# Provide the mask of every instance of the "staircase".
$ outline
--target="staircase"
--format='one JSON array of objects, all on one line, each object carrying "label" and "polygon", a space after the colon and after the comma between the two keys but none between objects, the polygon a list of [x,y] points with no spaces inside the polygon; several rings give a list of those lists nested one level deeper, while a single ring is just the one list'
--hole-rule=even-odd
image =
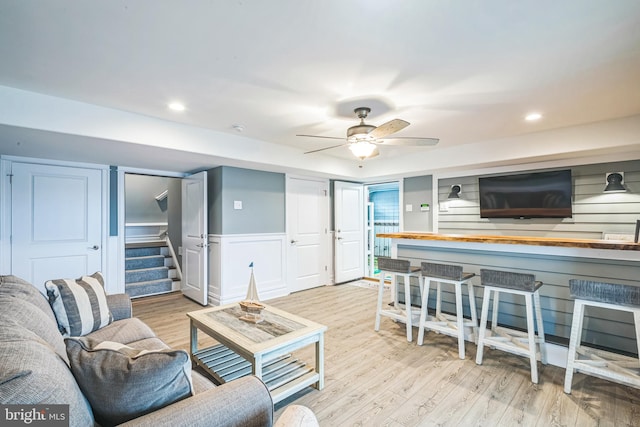
[{"label": "staircase", "polygon": [[152,242],[148,243],[130,243],[126,245],[125,252],[125,292],[132,298],[169,292],[173,290],[174,283],[179,280],[173,259],[165,242]]}]

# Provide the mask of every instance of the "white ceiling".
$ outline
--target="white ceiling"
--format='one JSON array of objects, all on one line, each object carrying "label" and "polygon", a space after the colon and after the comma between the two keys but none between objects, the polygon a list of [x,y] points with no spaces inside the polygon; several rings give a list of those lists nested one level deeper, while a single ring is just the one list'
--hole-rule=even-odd
[{"label": "white ceiling", "polygon": [[[514,138],[536,143],[535,134],[640,115],[640,0],[511,1],[373,0],[330,1],[290,0],[76,1],[7,0],[0,2],[0,130],[0,153],[103,163],[183,172],[223,164],[273,170],[294,170],[334,176],[383,176],[382,166],[410,164],[409,174],[420,168],[429,171],[444,167],[441,158],[482,156],[483,147],[509,147]],[[351,110],[361,105],[373,108],[367,122],[376,125],[397,117],[412,123],[397,136],[440,137],[439,146],[425,148],[381,147],[381,156],[361,163],[344,147],[304,156],[303,152],[333,145],[335,141],[294,136],[301,133],[340,137],[357,121]],[[499,156],[503,164],[596,154],[614,141],[599,146],[557,143],[543,153],[503,150]],[[170,101],[183,101],[187,110],[177,114],[166,107]],[[545,117],[536,123],[524,122],[525,114],[539,110]],[[468,166],[467,162],[448,161],[445,167]],[[235,123],[245,127],[241,134],[232,128]]]}]

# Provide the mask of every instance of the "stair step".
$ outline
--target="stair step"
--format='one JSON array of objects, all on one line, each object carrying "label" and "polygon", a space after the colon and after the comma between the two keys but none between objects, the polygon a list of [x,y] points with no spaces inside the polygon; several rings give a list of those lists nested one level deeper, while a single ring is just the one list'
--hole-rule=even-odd
[{"label": "stair step", "polygon": [[129,283],[150,281],[154,280],[165,279],[169,278],[169,268],[164,266],[160,267],[148,268],[132,270],[125,271],[125,284]]},{"label": "stair step", "polygon": [[167,249],[166,246],[162,247],[160,246],[155,247],[143,247],[125,248],[125,258],[141,257],[146,256],[159,255],[163,255],[163,249]]},{"label": "stair step", "polygon": [[164,293],[172,291],[173,283],[172,279],[161,279],[159,280],[151,280],[142,282],[138,282],[125,285],[125,292],[131,297],[145,296],[153,294]]},{"label": "stair step", "polygon": [[125,244],[126,249],[130,248],[151,247],[166,246],[167,244],[166,240],[153,240],[155,241],[134,242],[130,242]]},{"label": "stair step", "polygon": [[147,268],[159,267],[166,266],[165,261],[165,255],[149,255],[151,256],[146,256],[130,257],[125,259],[125,270],[133,270]]}]

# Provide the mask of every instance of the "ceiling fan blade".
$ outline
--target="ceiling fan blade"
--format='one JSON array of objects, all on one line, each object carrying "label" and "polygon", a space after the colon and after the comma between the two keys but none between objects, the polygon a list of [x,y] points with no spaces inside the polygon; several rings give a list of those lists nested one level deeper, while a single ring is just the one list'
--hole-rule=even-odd
[{"label": "ceiling fan blade", "polygon": [[439,140],[438,138],[432,138],[410,137],[397,137],[395,138],[385,139],[384,141],[380,141],[377,143],[384,145],[409,146],[432,146],[438,144]]},{"label": "ceiling fan blade", "polygon": [[[336,145],[318,149],[310,151],[305,152],[304,154],[308,154],[322,151],[326,150],[343,146],[348,145],[348,143],[344,143],[342,144]],[[341,138],[335,138],[338,139],[343,139]]]},{"label": "ceiling fan blade", "polygon": [[298,134],[295,136],[304,137],[308,137],[319,138],[328,139],[343,140],[346,138],[342,137],[331,137],[327,136],[311,135],[302,134]]},{"label": "ceiling fan blade", "polygon": [[379,126],[368,134],[376,139],[382,138],[386,136],[399,131],[407,127],[410,123],[406,121],[399,119],[394,119]]}]

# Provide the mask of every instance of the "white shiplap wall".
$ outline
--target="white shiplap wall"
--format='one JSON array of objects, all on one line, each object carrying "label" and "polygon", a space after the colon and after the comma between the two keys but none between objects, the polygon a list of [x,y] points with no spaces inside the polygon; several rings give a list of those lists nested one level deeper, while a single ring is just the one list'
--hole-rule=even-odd
[{"label": "white shiplap wall", "polygon": [[[571,166],[573,185],[573,217],[562,219],[480,219],[478,188],[478,176],[440,179],[438,183],[438,202],[447,206],[445,211],[439,210],[439,234],[479,234],[585,238],[602,239],[604,233],[634,234],[636,221],[640,218],[640,160],[618,163]],[[481,268],[486,268],[536,274],[537,279],[545,283],[541,290],[545,333],[568,340],[574,301],[570,296],[568,282],[571,278],[640,285],[637,276],[638,262],[510,253],[500,253],[482,250],[463,250],[398,246],[398,257],[408,259],[417,266],[423,260],[442,263],[463,265],[466,271],[479,274]],[[592,344],[630,353],[637,352],[632,318],[624,313],[593,309],[587,311],[584,340]],[[506,296],[501,301],[499,323],[519,327],[525,326],[523,301]],[[604,194],[606,172],[624,172],[628,192]],[[462,184],[461,200],[448,201],[447,197],[452,184]],[[454,294],[444,291],[443,310],[454,312]],[[482,304],[482,288],[478,288],[476,294],[478,313]],[[412,286],[413,298],[419,302],[417,286]],[[472,280],[479,285],[479,277]],[[468,307],[466,294],[464,306]]]},{"label": "white shiplap wall", "polygon": [[[528,219],[492,219],[480,218],[478,187],[478,176],[441,179],[438,184],[438,198],[440,205],[447,205],[447,211],[439,211],[439,234],[478,234],[586,238],[601,239],[604,232],[634,234],[636,220],[640,219],[640,161],[632,161],[609,164],[600,164],[571,167],[573,186],[573,217],[561,219],[544,218]],[[604,194],[606,172],[625,172],[625,182],[629,192]],[[450,201],[446,199],[452,184],[462,184],[462,199]]]}]

